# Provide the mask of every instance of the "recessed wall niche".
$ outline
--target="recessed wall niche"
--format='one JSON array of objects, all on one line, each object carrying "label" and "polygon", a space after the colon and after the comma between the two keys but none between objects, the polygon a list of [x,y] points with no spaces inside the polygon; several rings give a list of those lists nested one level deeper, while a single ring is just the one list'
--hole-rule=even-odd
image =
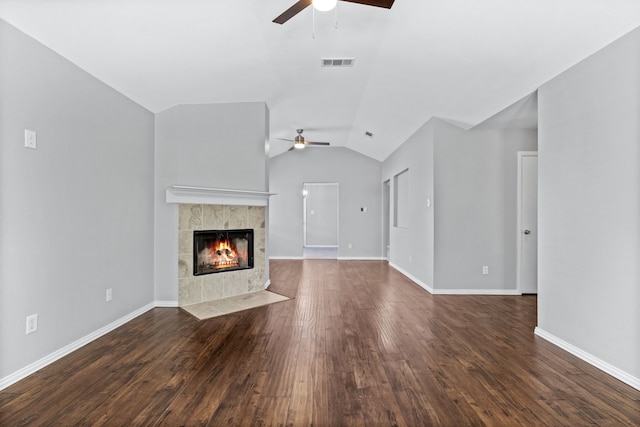
[{"label": "recessed wall niche", "polygon": [[394,176],[394,226],[401,228],[409,228],[410,203],[409,178],[409,170],[405,168],[405,170]]}]

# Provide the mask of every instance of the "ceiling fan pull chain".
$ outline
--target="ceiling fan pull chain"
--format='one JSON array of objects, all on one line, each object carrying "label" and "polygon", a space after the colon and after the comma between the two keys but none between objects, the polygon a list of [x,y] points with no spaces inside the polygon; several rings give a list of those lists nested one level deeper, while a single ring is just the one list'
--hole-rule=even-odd
[{"label": "ceiling fan pull chain", "polygon": [[335,10],[335,29],[338,29],[338,6],[336,3]]}]

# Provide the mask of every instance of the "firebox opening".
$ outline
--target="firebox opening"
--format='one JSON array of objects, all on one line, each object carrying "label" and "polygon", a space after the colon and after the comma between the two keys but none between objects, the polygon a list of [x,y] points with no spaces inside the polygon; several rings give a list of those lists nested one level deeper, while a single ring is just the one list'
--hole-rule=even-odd
[{"label": "firebox opening", "polygon": [[241,230],[195,230],[193,237],[194,250],[193,251],[193,276],[236,270],[249,269],[254,268],[253,243],[253,229],[243,229]]}]

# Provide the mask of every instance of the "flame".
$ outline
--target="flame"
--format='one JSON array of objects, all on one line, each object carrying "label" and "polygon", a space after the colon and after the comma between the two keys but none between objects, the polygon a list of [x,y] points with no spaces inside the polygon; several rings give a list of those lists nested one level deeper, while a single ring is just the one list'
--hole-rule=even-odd
[{"label": "flame", "polygon": [[213,243],[209,246],[207,253],[207,259],[214,268],[219,269],[238,265],[238,255],[231,246],[228,240],[222,240],[217,242],[217,244]]}]

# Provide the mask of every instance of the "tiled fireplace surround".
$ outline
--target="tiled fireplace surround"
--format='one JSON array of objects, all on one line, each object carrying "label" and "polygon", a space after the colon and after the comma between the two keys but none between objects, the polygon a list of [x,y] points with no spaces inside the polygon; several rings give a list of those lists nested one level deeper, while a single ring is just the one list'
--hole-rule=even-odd
[{"label": "tiled fireplace surround", "polygon": [[[250,192],[232,192],[232,190],[216,190],[212,193],[209,189],[189,190],[198,197],[184,197],[185,190],[175,190],[175,186],[167,190],[167,203],[178,203],[178,305],[183,306],[215,300],[262,290],[265,289],[266,247],[266,207],[255,204],[266,204],[267,193],[252,192],[249,199],[242,197]],[[196,276],[193,275],[193,230],[229,230],[232,229],[254,229],[254,268]],[[217,203],[228,198],[231,204]],[[257,202],[251,199],[257,195]],[[236,204],[248,201],[249,204]],[[197,203],[182,203],[195,201]]]}]

